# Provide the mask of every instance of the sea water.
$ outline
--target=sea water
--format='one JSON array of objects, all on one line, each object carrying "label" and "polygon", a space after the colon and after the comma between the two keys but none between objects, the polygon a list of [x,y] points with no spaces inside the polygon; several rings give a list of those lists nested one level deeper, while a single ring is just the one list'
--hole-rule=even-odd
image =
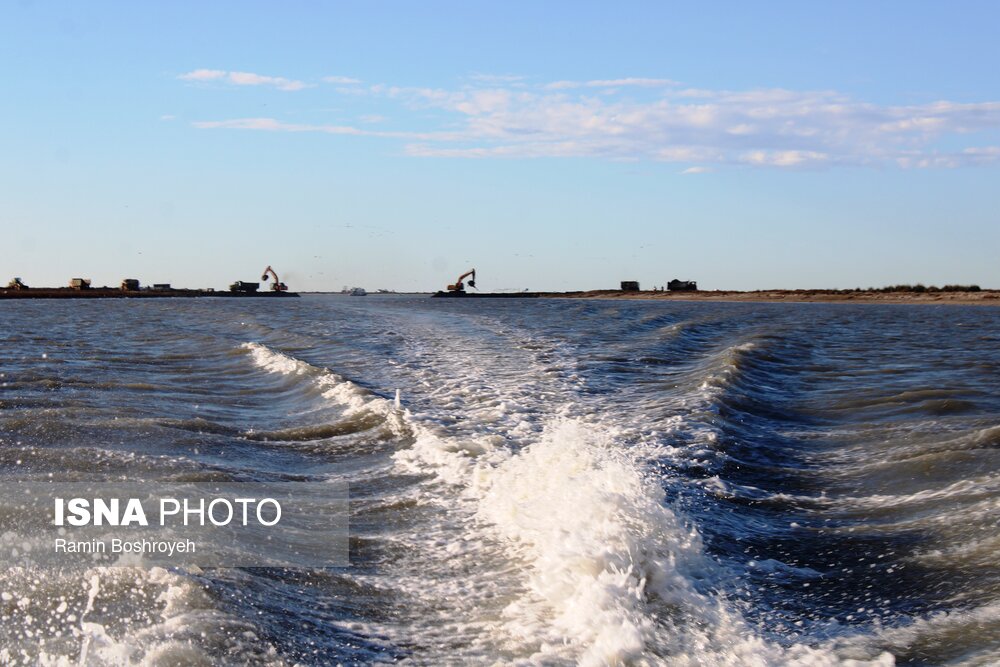
[{"label": "sea water", "polygon": [[[370,663],[576,665],[994,665],[1000,653],[1000,308],[845,304],[703,304],[554,299],[446,300],[397,296],[306,296],[300,299],[52,301],[4,302],[0,308],[0,481],[346,481],[351,493],[350,567],[321,569],[139,567],[0,570],[0,665],[317,665]],[[30,536],[5,534],[0,549],[30,548]]]}]

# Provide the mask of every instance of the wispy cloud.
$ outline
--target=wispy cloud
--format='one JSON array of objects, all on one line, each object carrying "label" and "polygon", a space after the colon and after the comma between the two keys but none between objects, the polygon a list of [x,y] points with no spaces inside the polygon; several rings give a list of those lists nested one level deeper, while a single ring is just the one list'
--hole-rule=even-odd
[{"label": "wispy cloud", "polygon": [[509,74],[497,74],[475,73],[467,77],[468,79],[478,83],[494,85],[508,85],[519,84],[525,80],[525,76]]},{"label": "wispy cloud", "polygon": [[578,88],[582,86],[581,82],[561,80],[544,85],[544,87],[549,90],[560,90]]},{"label": "wispy cloud", "polygon": [[652,88],[660,88],[679,85],[678,82],[668,79],[627,77],[627,78],[580,81],[573,81],[563,80],[546,84],[545,88],[551,90],[562,90],[580,88],[612,88],[629,87]]},{"label": "wispy cloud", "polygon": [[225,70],[202,69],[197,69],[178,76],[179,79],[183,80],[200,82],[221,80],[225,78],[227,74]]},{"label": "wispy cloud", "polygon": [[[569,157],[672,162],[689,166],[682,173],[702,173],[723,165],[776,169],[816,169],[851,165],[896,166],[904,168],[945,168],[1000,163],[1000,101],[962,103],[944,100],[925,104],[884,105],[863,101],[835,91],[797,91],[784,89],[718,90],[683,87],[668,79],[627,78],[525,85],[518,80],[484,75],[481,83],[449,89],[376,85],[353,88],[365,92],[365,108],[357,112],[355,123],[371,122],[373,105],[383,105],[386,115],[414,130],[376,132],[343,125],[285,123],[274,119],[239,119],[196,123],[198,127],[380,136],[400,139],[405,155],[456,158],[516,158]],[[195,81],[229,80],[231,73],[215,70],[196,70],[183,77]]]},{"label": "wispy cloud", "polygon": [[620,78],[622,79],[600,80],[593,80],[586,83],[587,87],[621,87],[626,86],[649,87],[659,87],[679,85],[677,81],[666,79],[642,78]]},{"label": "wispy cloud", "polygon": [[282,132],[318,132],[330,134],[351,135],[370,134],[352,126],[300,124],[282,122],[272,118],[243,118],[219,121],[199,121],[192,124],[196,127],[202,129],[227,129],[258,130]]},{"label": "wispy cloud", "polygon": [[738,160],[747,164],[784,167],[793,167],[803,165],[810,165],[815,166],[823,163],[832,158],[829,154],[817,151],[803,150],[753,150],[740,155]]},{"label": "wispy cloud", "polygon": [[327,83],[345,85],[353,85],[362,83],[360,79],[344,76],[325,76],[322,80]]},{"label": "wispy cloud", "polygon": [[246,86],[271,86],[283,91],[297,91],[312,86],[304,82],[281,77],[269,76],[246,72],[205,69],[198,69],[178,76],[181,80],[197,82],[223,82],[235,85]]},{"label": "wispy cloud", "polygon": [[315,133],[389,138],[413,141],[453,141],[461,138],[454,133],[440,132],[414,132],[364,129],[349,125],[327,124],[291,123],[268,117],[254,117],[211,121],[196,121],[191,124],[198,129],[219,129],[301,133]]}]

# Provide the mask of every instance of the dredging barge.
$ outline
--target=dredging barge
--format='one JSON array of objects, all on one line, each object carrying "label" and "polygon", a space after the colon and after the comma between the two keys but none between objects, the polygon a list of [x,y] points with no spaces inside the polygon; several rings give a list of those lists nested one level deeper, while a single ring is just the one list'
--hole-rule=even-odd
[{"label": "dredging barge", "polygon": [[464,299],[489,298],[537,298],[542,294],[538,292],[507,292],[485,293],[473,293],[462,291],[439,291],[430,295],[435,298],[460,298]]},{"label": "dredging barge", "polygon": [[299,297],[298,293],[285,291],[281,292],[245,292],[217,291],[209,289],[148,289],[133,291],[124,291],[116,288],[104,287],[79,290],[68,288],[59,288],[0,289],[0,299],[60,299],[145,298],[196,297],[272,298]]},{"label": "dredging barge", "polygon": [[103,298],[166,298],[189,297],[272,298],[299,297],[298,293],[289,291],[287,285],[281,281],[275,271],[268,265],[261,277],[261,282],[273,278],[268,291],[259,291],[260,282],[237,281],[231,284],[228,290],[173,288],[168,282],[142,287],[138,279],[128,278],[122,280],[120,287],[92,287],[90,279],[72,278],[68,287],[56,288],[30,288],[18,276],[11,280],[5,289],[0,289],[0,299],[80,299]]},{"label": "dredging barge", "polygon": [[465,280],[468,279],[468,285],[473,288],[476,288],[476,269],[473,268],[459,276],[455,283],[447,285],[446,290],[438,291],[430,296],[437,298],[538,298],[541,293],[524,291],[520,292],[504,292],[484,293],[480,292],[472,293],[465,290]]}]

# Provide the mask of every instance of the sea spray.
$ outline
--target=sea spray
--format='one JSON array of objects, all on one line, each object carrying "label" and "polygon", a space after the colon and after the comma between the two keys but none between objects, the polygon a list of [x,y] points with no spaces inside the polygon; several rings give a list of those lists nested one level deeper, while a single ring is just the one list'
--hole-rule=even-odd
[{"label": "sea spray", "polygon": [[[502,633],[493,639],[509,654],[525,656],[532,665],[566,661],[584,665],[658,664],[731,666],[741,665],[820,667],[893,664],[892,655],[859,649],[867,658],[842,660],[828,648],[801,646],[786,648],[759,637],[712,585],[712,580],[726,575],[705,555],[699,532],[665,504],[664,490],[641,462],[665,447],[656,444],[630,453],[617,426],[587,418],[571,405],[562,405],[545,425],[538,439],[521,448],[512,448],[498,435],[456,436],[432,420],[416,416],[334,374],[257,344],[246,344],[256,364],[273,373],[301,376],[325,388],[323,396],[352,412],[371,409],[396,413],[411,445],[392,455],[401,473],[432,474],[432,484],[443,485],[422,495],[429,503],[432,496],[453,493],[471,505],[481,537],[467,536],[471,544],[495,537],[507,544],[509,561],[524,564],[525,592],[502,609]],[[462,551],[450,547],[444,551],[456,555]],[[489,579],[490,571],[476,576]]]},{"label": "sea spray", "polygon": [[[530,588],[536,599],[516,602],[507,609],[509,631],[540,644],[539,658],[567,641],[583,649],[578,660],[585,665],[621,664],[642,654],[657,626],[647,604],[650,595],[669,606],[706,605],[691,584],[691,577],[705,568],[699,536],[663,504],[663,490],[635,470],[623,456],[612,449],[613,435],[576,419],[561,419],[548,426],[539,441],[495,469],[481,505],[480,516],[494,525],[530,565]],[[539,613],[538,604],[544,604],[548,611]]]}]

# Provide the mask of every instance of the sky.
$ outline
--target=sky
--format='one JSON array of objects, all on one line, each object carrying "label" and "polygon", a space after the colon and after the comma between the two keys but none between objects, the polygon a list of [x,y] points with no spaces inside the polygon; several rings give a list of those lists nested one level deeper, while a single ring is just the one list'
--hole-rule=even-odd
[{"label": "sky", "polygon": [[269,264],[293,290],[338,290],[345,286],[412,291],[438,290],[475,266],[481,290],[612,288],[627,278],[650,288],[675,278],[697,280],[702,289],[847,288],[904,283],[974,283],[1000,289],[1000,54],[1000,4],[993,2],[436,2],[135,2],[3,2],[0,17],[0,280],[20,275],[31,286],[60,286],[75,276],[114,286],[126,277],[184,287],[224,287],[234,280],[256,280]]}]

